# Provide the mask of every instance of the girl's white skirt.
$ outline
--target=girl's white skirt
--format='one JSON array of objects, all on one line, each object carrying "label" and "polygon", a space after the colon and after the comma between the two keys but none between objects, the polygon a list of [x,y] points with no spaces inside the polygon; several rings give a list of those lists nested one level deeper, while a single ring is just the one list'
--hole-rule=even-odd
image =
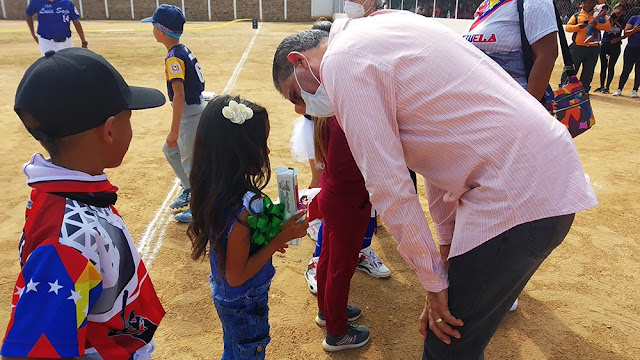
[{"label": "girl's white skirt", "polygon": [[294,121],[294,126],[292,136],[290,142],[292,160],[299,162],[306,163],[310,160],[315,160],[315,154],[313,137],[314,131],[314,125],[313,121],[301,116]]}]

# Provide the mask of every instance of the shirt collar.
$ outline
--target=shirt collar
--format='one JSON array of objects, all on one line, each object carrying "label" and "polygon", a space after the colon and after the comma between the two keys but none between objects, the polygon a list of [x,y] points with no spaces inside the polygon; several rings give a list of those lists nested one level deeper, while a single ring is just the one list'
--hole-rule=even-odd
[{"label": "shirt collar", "polygon": [[96,175],[91,175],[78,171],[71,170],[55,165],[45,158],[40,154],[34,154],[28,163],[24,165],[23,172],[27,178],[27,184],[32,187],[47,192],[95,193],[104,192],[115,193],[118,189],[108,181],[106,174]]}]

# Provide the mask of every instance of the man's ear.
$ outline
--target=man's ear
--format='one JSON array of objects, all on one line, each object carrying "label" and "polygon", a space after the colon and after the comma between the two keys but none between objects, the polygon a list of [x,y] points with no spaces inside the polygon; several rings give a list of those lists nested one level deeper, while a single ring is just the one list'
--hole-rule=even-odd
[{"label": "man's ear", "polygon": [[303,68],[308,69],[309,67],[308,61],[306,57],[302,54],[299,52],[295,51],[288,54],[287,59],[291,64],[295,67],[301,64]]},{"label": "man's ear", "polygon": [[112,144],[114,140],[113,135],[113,123],[116,117],[112,116],[110,116],[103,125],[103,127],[102,136],[104,141],[110,144]]}]

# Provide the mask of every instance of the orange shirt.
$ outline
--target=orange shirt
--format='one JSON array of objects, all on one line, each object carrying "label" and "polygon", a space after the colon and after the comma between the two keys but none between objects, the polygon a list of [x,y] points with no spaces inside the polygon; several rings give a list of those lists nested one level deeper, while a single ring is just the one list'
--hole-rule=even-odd
[{"label": "orange shirt", "polygon": [[[576,45],[580,46],[591,47],[599,46],[599,44],[590,44],[585,42],[587,35],[587,27],[581,28],[578,26],[586,21],[590,21],[593,20],[593,16],[582,9],[580,13],[579,12],[577,23],[576,21],[576,17],[572,16],[565,28],[566,31],[569,32],[577,33],[575,40]],[[603,31],[609,30],[611,27],[609,20],[605,17],[605,24],[597,23],[596,29]]]}]

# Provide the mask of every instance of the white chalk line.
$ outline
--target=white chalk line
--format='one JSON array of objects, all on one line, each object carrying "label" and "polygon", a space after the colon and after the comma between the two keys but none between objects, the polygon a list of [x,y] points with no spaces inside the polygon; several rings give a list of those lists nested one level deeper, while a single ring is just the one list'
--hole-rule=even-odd
[{"label": "white chalk line", "polygon": [[179,187],[179,180],[176,178],[174,181],[173,185],[161,205],[157,210],[154,217],[151,222],[147,226],[145,232],[140,241],[138,245],[140,256],[146,261],[146,256],[149,249],[150,243],[154,237],[158,229],[158,223],[161,218],[165,218],[162,215],[169,211],[168,205],[171,200],[175,195]]},{"label": "white chalk line", "polygon": [[228,94],[234,86],[246,60],[248,57],[249,53],[252,48],[254,44],[258,34],[261,28],[259,27],[254,34],[251,40],[237,65],[232,75],[222,93],[224,95]]},{"label": "white chalk line", "polygon": [[167,216],[164,221],[163,224],[161,231],[158,236],[159,241],[157,241],[152,252],[148,256],[148,260],[146,263],[147,267],[150,267],[152,263],[153,263],[156,256],[162,246],[162,241],[161,241],[164,237],[169,224],[171,221],[175,221],[175,217],[173,213],[172,212],[167,215]]},{"label": "white chalk line", "polygon": [[[178,194],[179,182],[177,177],[173,186],[152,220],[148,225],[138,247],[141,256],[145,262],[147,269],[151,268],[154,259],[162,246],[163,239],[169,224],[175,219],[173,215],[168,207],[169,201]],[[241,71],[256,40],[257,36],[260,31],[261,27],[258,27],[239,61],[236,66],[232,75],[222,92],[223,95],[228,94],[234,86]],[[156,239],[153,249],[149,252],[154,239]],[[165,220],[159,225],[160,219]],[[157,237],[154,236],[158,233]]]}]

